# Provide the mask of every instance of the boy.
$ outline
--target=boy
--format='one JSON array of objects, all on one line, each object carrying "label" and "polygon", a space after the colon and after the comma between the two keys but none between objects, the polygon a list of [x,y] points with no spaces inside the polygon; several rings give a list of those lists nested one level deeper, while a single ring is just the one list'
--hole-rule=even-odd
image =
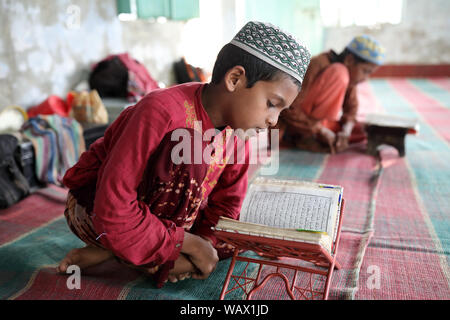
[{"label": "boy", "polygon": [[[107,130],[104,137],[96,141],[80,158],[79,162],[65,174],[64,183],[70,190],[65,213],[70,228],[88,246],[70,251],[58,266],[58,271],[64,273],[69,265],[75,264],[82,268],[94,265],[113,257],[124,263],[153,275],[160,288],[167,279],[173,282],[189,277],[204,279],[213,271],[219,258],[229,257],[233,252],[215,238],[211,229],[222,215],[237,220],[247,187],[248,153],[248,142],[226,134],[228,129],[259,130],[276,125],[280,112],[291,105],[299,91],[310,59],[310,53],[293,38],[272,25],[250,21],[240,31],[220,52],[214,67],[211,84],[190,83],[151,92],[134,106],[127,108]],[[172,135],[181,129],[189,131],[192,144],[204,151],[209,148],[220,158],[230,144],[237,149],[245,147],[246,162],[241,163],[213,161],[209,164],[174,163],[172,153],[177,144]],[[211,143],[196,140],[196,131],[204,131],[220,127]],[[199,150],[192,148],[192,159]]]},{"label": "boy", "polygon": [[312,151],[339,152],[345,150],[351,142],[359,142],[365,140],[365,134],[360,125],[356,124],[356,117],[358,106],[356,88],[357,84],[365,80],[382,64],[385,51],[375,39],[365,35],[354,38],[340,55],[332,51],[326,52],[312,58],[305,77],[301,92],[295,100],[291,108],[280,116],[280,139],[284,134],[284,139],[300,148]]}]

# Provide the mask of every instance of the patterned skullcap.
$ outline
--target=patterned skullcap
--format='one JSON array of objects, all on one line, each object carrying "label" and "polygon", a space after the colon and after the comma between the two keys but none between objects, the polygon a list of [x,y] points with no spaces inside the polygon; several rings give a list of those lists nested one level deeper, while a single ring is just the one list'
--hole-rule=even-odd
[{"label": "patterned skullcap", "polygon": [[385,56],[385,49],[380,45],[378,41],[371,37],[367,35],[361,35],[356,37],[348,44],[346,48],[352,53],[361,58],[369,62],[379,65],[383,64]]},{"label": "patterned skullcap", "polygon": [[268,23],[254,22],[248,22],[236,35],[230,43],[246,51],[282,71],[290,75],[302,83],[311,58],[311,54],[305,45],[301,43],[291,35]]}]

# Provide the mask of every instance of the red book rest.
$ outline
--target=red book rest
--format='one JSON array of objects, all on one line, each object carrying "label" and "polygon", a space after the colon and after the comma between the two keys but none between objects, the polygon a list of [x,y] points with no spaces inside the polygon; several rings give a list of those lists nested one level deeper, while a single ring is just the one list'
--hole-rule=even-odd
[{"label": "red book rest", "polygon": [[[329,288],[334,268],[338,269],[342,268],[336,259],[343,217],[345,201],[342,200],[341,209],[336,239],[333,244],[331,254],[320,245],[294,241],[283,240],[224,231],[215,231],[216,237],[227,243],[232,245],[236,248],[229,267],[221,293],[220,298],[222,301],[228,293],[239,289],[243,290],[247,300],[250,300],[256,292],[263,289],[266,284],[271,278],[280,277],[284,282],[286,290],[291,299],[314,299],[320,296],[325,300],[328,300]],[[244,250],[250,250],[264,256],[277,258],[282,257],[299,259],[313,263],[311,267],[300,266],[274,260],[270,260],[262,258],[252,258],[239,255]],[[299,287],[296,283],[298,272],[305,272],[310,274],[309,288]],[[325,277],[325,282],[323,291],[315,290],[312,285],[312,275],[319,275]],[[233,275],[233,271],[237,260],[248,263],[240,275]],[[256,277],[252,277],[246,273],[251,262],[259,265]],[[276,272],[269,273],[265,278],[261,280],[261,274],[264,266],[276,266]],[[288,278],[282,271],[282,269],[289,269],[295,271],[291,283]],[[228,289],[229,283],[232,278],[234,282],[232,289]]]}]

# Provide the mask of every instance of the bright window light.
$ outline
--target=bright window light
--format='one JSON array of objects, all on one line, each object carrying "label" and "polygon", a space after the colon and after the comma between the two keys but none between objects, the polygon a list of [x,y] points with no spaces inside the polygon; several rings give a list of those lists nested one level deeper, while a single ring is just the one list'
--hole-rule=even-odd
[{"label": "bright window light", "polygon": [[372,26],[385,23],[396,24],[400,24],[402,16],[403,0],[373,0],[369,1],[353,0],[320,0],[320,8],[323,24],[328,27],[342,27],[355,25],[358,26]]},{"label": "bright window light", "polygon": [[202,68],[207,71],[211,71],[218,53],[224,44],[223,35],[223,28],[222,5],[221,0],[200,0],[200,17],[188,20],[184,26],[181,47],[184,56],[187,62],[193,66]]}]

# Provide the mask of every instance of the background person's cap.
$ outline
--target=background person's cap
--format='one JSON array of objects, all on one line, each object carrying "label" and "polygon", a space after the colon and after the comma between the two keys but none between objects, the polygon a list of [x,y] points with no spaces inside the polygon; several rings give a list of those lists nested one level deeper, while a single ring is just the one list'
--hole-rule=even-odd
[{"label": "background person's cap", "polygon": [[377,40],[367,35],[361,35],[354,38],[347,46],[347,50],[366,61],[373,63],[377,65],[382,65],[384,61],[385,55],[385,50],[380,44]]}]

